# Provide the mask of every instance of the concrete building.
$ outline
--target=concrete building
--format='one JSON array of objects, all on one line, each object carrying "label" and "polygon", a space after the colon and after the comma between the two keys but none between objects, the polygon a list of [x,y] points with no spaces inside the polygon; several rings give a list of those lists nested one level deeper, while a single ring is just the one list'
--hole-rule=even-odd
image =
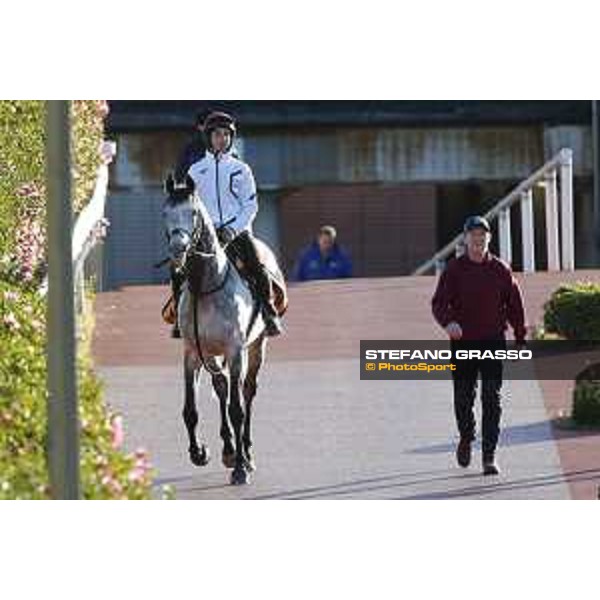
[{"label": "concrete building", "polygon": [[[457,233],[466,215],[484,211],[565,145],[574,151],[575,185],[576,265],[582,267],[599,266],[592,227],[593,207],[591,113],[589,101],[112,101],[108,135],[119,143],[112,175],[108,214],[112,224],[105,251],[105,280],[108,288],[129,283],[163,282],[167,273],[154,270],[151,265],[164,256],[164,240],[160,225],[160,206],[163,200],[162,182],[190,135],[196,111],[209,107],[230,111],[239,119],[241,139],[238,150],[253,169],[259,186],[260,211],[254,230],[275,247],[287,272],[291,270],[300,250],[312,239],[321,224],[333,224],[337,227],[342,245],[351,253],[357,276],[380,276],[409,274]],[[544,226],[536,229],[536,253],[543,269],[545,262]],[[520,267],[519,238],[515,228],[514,267]],[[536,218],[543,225],[543,204],[534,197]]]}]

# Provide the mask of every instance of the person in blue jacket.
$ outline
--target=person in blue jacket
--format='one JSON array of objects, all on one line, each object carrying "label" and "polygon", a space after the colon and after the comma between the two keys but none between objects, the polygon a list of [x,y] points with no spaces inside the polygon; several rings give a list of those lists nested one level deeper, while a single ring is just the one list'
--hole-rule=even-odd
[{"label": "person in blue jacket", "polygon": [[345,278],[352,276],[352,263],[347,254],[342,250],[337,242],[337,232],[333,226],[322,226],[317,239],[306,249],[302,253],[296,266],[294,279],[298,281]]}]

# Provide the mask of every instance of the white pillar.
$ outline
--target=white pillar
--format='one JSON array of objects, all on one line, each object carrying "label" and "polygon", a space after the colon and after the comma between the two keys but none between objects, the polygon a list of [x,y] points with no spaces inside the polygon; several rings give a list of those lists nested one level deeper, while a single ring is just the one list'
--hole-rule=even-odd
[{"label": "white pillar", "polygon": [[523,267],[523,271],[527,273],[535,272],[534,228],[533,215],[533,194],[531,189],[521,194],[521,211],[522,233]]},{"label": "white pillar", "polygon": [[560,271],[559,238],[558,201],[556,170],[552,170],[546,175],[545,184],[546,231],[548,268],[549,271]]},{"label": "white pillar", "polygon": [[512,251],[511,230],[510,207],[508,207],[500,211],[499,216],[499,241],[500,257],[510,265],[512,264]]},{"label": "white pillar", "polygon": [[573,166],[572,151],[564,148],[561,152],[560,178],[561,212],[562,261],[563,270],[573,271],[575,267],[574,252],[574,228],[573,205]]}]

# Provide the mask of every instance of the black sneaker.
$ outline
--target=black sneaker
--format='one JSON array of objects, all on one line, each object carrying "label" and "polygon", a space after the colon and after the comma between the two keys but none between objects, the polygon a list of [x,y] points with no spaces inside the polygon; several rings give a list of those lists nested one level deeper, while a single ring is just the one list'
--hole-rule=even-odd
[{"label": "black sneaker", "polygon": [[494,457],[495,456],[483,457],[483,476],[495,476],[500,474],[500,471]]},{"label": "black sneaker", "polygon": [[470,465],[472,452],[471,447],[471,440],[465,438],[460,440],[457,446],[456,453],[456,458],[459,465],[464,468],[468,467]]}]

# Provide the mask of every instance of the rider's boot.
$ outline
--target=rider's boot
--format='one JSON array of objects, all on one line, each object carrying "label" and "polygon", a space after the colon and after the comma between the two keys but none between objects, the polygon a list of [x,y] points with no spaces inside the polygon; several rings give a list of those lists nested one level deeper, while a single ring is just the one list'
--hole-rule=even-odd
[{"label": "rider's boot", "polygon": [[230,252],[240,257],[243,262],[250,273],[251,277],[254,281],[253,289],[261,311],[261,314],[265,323],[266,334],[270,337],[276,336],[282,333],[283,328],[272,299],[272,283],[270,275],[260,261],[254,240],[249,232],[243,231],[229,244]]},{"label": "rider's boot", "polygon": [[272,337],[280,335],[283,330],[282,324],[272,300],[272,284],[270,276],[263,265],[259,265],[254,274],[256,286],[256,291],[262,315],[265,325],[267,336]]}]

